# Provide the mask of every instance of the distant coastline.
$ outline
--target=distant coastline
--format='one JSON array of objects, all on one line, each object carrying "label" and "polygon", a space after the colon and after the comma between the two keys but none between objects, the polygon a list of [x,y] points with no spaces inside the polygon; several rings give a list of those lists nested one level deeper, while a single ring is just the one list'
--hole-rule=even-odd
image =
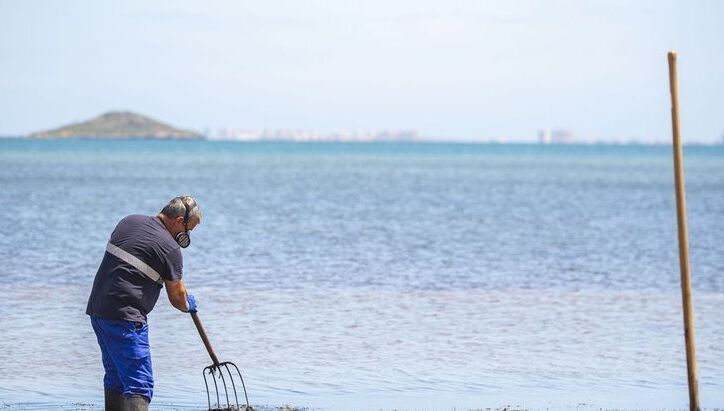
[{"label": "distant coastline", "polygon": [[[203,137],[191,139],[185,138],[164,138],[139,136],[129,137],[104,136],[92,137],[35,138],[28,135],[0,135],[0,140],[33,141],[76,141],[80,140],[91,141],[140,141],[145,140],[168,141],[181,141],[185,140],[215,143],[227,143],[250,144],[260,143],[321,144],[416,144],[423,145],[427,144],[456,145],[517,145],[551,147],[616,146],[668,147],[672,143],[667,141],[615,141],[609,140],[587,141],[581,141],[573,143],[545,143],[534,140],[464,140],[420,139],[412,141],[397,141],[393,140],[381,141],[335,140],[310,140],[306,141],[283,139],[268,139],[246,140],[220,139]],[[724,142],[707,142],[695,141],[693,142],[685,142],[683,146],[692,147],[724,147]]]},{"label": "distant coastline", "polygon": [[[70,139],[107,140],[193,140],[247,142],[344,143],[397,143],[508,144],[553,145],[622,145],[663,146],[670,145],[669,139],[628,139],[624,140],[585,138],[576,137],[569,129],[538,130],[537,138],[493,137],[477,139],[447,138],[423,136],[415,129],[391,130],[347,130],[326,132],[298,129],[264,129],[220,128],[213,131],[208,128],[202,132],[182,129],[131,111],[111,111],[91,119],[25,135],[10,135],[0,136],[3,139],[26,139],[47,140]],[[703,141],[685,141],[685,145],[717,146],[724,145],[724,135],[721,139],[709,142]]]}]

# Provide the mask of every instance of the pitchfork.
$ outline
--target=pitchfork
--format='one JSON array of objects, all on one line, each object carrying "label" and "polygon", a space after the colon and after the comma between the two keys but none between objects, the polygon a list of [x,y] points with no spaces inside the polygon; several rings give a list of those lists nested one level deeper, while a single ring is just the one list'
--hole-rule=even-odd
[{"label": "pitchfork", "polygon": [[[244,382],[238,367],[233,362],[219,362],[196,312],[195,311],[190,313],[196,327],[213,363],[203,369],[204,382],[206,386],[209,411],[236,410],[254,411],[249,405],[248,398]],[[237,374],[242,386],[246,403],[244,407],[240,407],[236,390],[236,384],[233,376]],[[216,403],[216,407],[212,408],[212,397],[209,387],[208,376],[211,380],[215,391]],[[229,394],[229,385],[233,392],[233,399]],[[224,408],[222,401],[225,397],[226,405]],[[220,394],[220,390],[223,386],[223,395]],[[233,367],[234,373],[230,367]]]}]

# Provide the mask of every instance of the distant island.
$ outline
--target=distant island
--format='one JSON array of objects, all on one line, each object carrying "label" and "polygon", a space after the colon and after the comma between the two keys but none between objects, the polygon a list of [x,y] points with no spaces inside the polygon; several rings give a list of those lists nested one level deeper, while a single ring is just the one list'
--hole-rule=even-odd
[{"label": "distant island", "polygon": [[30,134],[29,137],[45,139],[60,138],[107,138],[130,139],[146,138],[157,139],[201,139],[205,136],[195,132],[175,128],[169,125],[139,114],[127,111],[116,111],[106,113],[84,122],[76,123],[50,130],[42,131]]}]

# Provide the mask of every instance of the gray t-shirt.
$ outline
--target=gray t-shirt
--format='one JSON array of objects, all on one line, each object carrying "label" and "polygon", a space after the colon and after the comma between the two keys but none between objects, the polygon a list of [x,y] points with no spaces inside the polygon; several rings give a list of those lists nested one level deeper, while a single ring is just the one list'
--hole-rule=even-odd
[{"label": "gray t-shirt", "polygon": [[[97,272],[87,306],[86,314],[112,320],[130,321],[146,323],[147,314],[152,310],[158,299],[162,286],[132,265],[107,252],[106,252]],[[109,242],[139,259],[159,273],[163,280],[177,280],[182,278],[183,259],[179,246],[158,217],[138,215],[130,215],[120,221],[111,235]]]}]

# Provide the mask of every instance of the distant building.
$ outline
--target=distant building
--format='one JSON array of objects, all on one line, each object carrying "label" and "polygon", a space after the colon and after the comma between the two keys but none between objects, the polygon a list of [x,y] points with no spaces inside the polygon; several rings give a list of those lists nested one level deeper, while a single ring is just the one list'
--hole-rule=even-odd
[{"label": "distant building", "polygon": [[545,144],[571,144],[576,142],[575,136],[570,130],[564,129],[559,129],[549,130],[540,130],[538,133],[538,139],[540,143]]},{"label": "distant building", "polygon": [[355,142],[374,142],[376,141],[403,142],[418,141],[420,138],[416,130],[390,130],[368,131],[344,131],[323,133],[319,132],[304,130],[286,129],[272,130],[270,129],[258,130],[227,128],[218,129],[216,133],[211,134],[211,139],[222,140],[251,141],[332,141]]},{"label": "distant building", "polygon": [[550,130],[539,130],[538,135],[538,139],[539,143],[544,144],[549,144],[551,141],[551,135]]}]

